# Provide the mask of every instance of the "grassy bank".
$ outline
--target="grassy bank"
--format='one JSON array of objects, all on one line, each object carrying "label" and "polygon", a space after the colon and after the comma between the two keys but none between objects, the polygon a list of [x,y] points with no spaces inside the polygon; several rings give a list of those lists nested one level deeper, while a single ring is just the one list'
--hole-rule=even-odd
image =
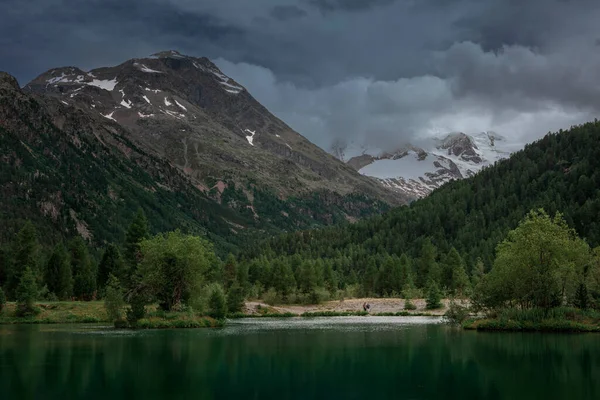
[{"label": "grassy bank", "polygon": [[[50,302],[36,303],[37,314],[33,316],[23,317],[16,316],[16,303],[8,303],[0,315],[0,324],[53,324],[112,323],[107,315],[102,301],[92,301],[90,302]],[[223,325],[223,321],[221,321],[187,312],[165,312],[158,310],[156,306],[149,306],[147,316],[139,320],[136,327],[140,329],[196,328],[209,327],[218,327]]]},{"label": "grassy bank", "polygon": [[572,308],[562,307],[549,310],[533,309],[528,310],[508,309],[500,311],[498,314],[489,318],[472,319],[468,319],[461,325],[467,330],[490,331],[525,331],[532,332],[536,331],[543,332],[600,332],[600,312],[592,310],[583,310]]}]

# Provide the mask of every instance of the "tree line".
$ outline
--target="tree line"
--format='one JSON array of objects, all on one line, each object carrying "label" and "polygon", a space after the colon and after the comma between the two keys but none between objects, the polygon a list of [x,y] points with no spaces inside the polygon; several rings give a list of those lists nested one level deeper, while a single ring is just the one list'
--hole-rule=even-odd
[{"label": "tree line", "polygon": [[157,303],[163,311],[176,311],[193,308],[198,312],[222,319],[228,312],[241,312],[248,285],[244,279],[245,275],[238,273],[236,262],[223,263],[215,254],[213,244],[204,238],[175,231],[151,236],[148,221],[141,208],[129,224],[124,243],[107,245],[97,263],[90,254],[88,244],[82,237],[78,236],[65,243],[59,243],[46,255],[33,223],[26,222],[2,255],[0,266],[0,303],[10,300],[18,302],[17,312],[21,317],[36,313],[35,302],[41,300],[51,301],[66,300],[88,301],[104,299],[111,317],[118,321],[133,323],[146,315],[146,306]]}]

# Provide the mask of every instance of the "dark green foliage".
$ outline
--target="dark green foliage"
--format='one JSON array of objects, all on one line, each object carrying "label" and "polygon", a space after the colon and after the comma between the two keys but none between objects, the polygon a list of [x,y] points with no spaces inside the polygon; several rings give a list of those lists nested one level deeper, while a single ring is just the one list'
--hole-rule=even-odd
[{"label": "dark green foliage", "polygon": [[20,282],[16,289],[17,311],[18,316],[27,316],[35,313],[34,303],[38,294],[38,288],[35,275],[29,265],[21,275]]},{"label": "dark green foliage", "polygon": [[6,304],[6,297],[4,292],[1,286],[0,288],[0,312],[2,312]]},{"label": "dark green foliage", "polygon": [[123,293],[123,288],[122,288],[118,278],[112,274],[109,274],[105,287],[104,305],[110,321],[117,323],[123,319],[123,314],[122,310],[125,304]]},{"label": "dark green foliage", "polygon": [[289,233],[248,248],[240,258],[249,261],[262,257],[272,259],[300,256],[304,260],[327,259],[340,265],[340,285],[347,283],[354,272],[365,293],[373,293],[372,279],[373,265],[378,273],[386,257],[404,254],[412,261],[415,286],[422,289],[430,278],[441,283],[441,271],[434,266],[442,264],[445,255],[454,247],[473,275],[472,280],[475,285],[481,279],[483,266],[490,267],[494,261],[496,247],[530,210],[542,207],[551,215],[561,210],[567,223],[592,246],[600,245],[600,182],[600,122],[594,121],[557,134],[551,134],[469,179],[450,182],[423,199],[414,202],[409,206],[396,208],[384,215],[341,226],[310,231]]},{"label": "dark green foliage", "polygon": [[409,299],[408,298],[405,302],[404,309],[407,310],[416,310],[417,308],[417,306]]},{"label": "dark green foliage", "polygon": [[578,308],[584,310],[589,308],[590,300],[590,296],[587,289],[587,285],[582,281],[577,287],[574,297],[573,305]]},{"label": "dark green foliage", "polygon": [[222,319],[226,317],[227,311],[227,306],[225,293],[221,285],[213,284],[210,289],[208,301],[208,316],[217,319]]},{"label": "dark green foliage", "polygon": [[236,282],[234,282],[227,293],[227,307],[228,313],[234,313],[241,312],[244,305],[244,295],[243,288]]},{"label": "dark green foliage", "polygon": [[199,237],[184,234],[179,231],[175,231],[153,237],[140,243],[140,262],[137,271],[142,289],[149,298],[156,298],[161,308],[166,311],[188,304],[188,300],[199,293],[204,282],[204,274],[209,269],[209,265],[217,261],[211,244]]},{"label": "dark green foliage", "polygon": [[125,264],[118,247],[113,244],[109,244],[104,252],[101,260],[98,266],[97,285],[99,291],[103,291],[111,274],[115,276],[117,279],[122,280],[126,278],[125,272]]},{"label": "dark green foliage", "polygon": [[442,307],[441,300],[441,293],[438,286],[437,282],[433,281],[429,281],[426,296],[426,309],[430,310],[431,309],[437,309]]},{"label": "dark green foliage", "polygon": [[67,300],[71,298],[73,290],[73,281],[71,268],[71,264],[67,250],[63,244],[59,243],[54,249],[46,265],[44,281],[49,292],[54,294],[60,300]]},{"label": "dark green foliage", "polygon": [[127,265],[127,274],[126,279],[130,279],[137,266],[140,256],[140,245],[141,241],[149,238],[150,236],[148,222],[144,212],[141,208],[139,208],[127,230],[125,238],[124,251],[125,258]]},{"label": "dark green foliage", "polygon": [[227,291],[233,284],[236,281],[238,272],[237,269],[237,263],[235,257],[231,254],[229,254],[225,262],[223,269],[223,277],[224,289]]},{"label": "dark green foliage", "polygon": [[288,260],[284,259],[277,259],[273,261],[271,280],[270,281],[271,285],[281,297],[285,300],[287,297],[296,286],[294,275]]},{"label": "dark green foliage", "polygon": [[23,272],[29,268],[37,281],[38,278],[40,255],[40,248],[36,229],[32,222],[28,220],[18,233],[13,243],[11,254],[12,256],[8,267],[6,288],[9,298],[14,298],[16,295],[16,288],[20,283]]},{"label": "dark green foliage", "polygon": [[129,293],[127,302],[129,306],[126,312],[126,317],[127,321],[131,327],[136,327],[139,320],[145,317],[146,313],[146,306],[149,302],[145,294],[138,290],[134,290],[133,292]]},{"label": "dark green foliage", "polygon": [[87,246],[84,240],[79,235],[69,242],[69,247],[72,275],[73,273],[73,295],[78,299],[86,301],[92,300],[95,296],[96,292],[96,275],[95,270],[90,259]]}]

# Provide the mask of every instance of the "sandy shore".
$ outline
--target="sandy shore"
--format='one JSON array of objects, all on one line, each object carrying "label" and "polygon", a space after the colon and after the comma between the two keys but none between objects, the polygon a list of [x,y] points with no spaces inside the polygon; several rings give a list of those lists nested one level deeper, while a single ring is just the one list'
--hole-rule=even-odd
[{"label": "sandy shore", "polygon": [[[362,311],[365,302],[370,304],[371,308],[370,313],[381,313],[406,311],[404,308],[405,300],[396,298],[360,298],[356,299],[347,299],[340,301],[331,301],[316,305],[291,305],[271,306],[259,301],[252,301],[246,302],[245,311],[248,314],[252,314],[257,313],[257,306],[270,308],[282,313],[289,312],[297,314],[301,314],[305,312],[328,311]],[[418,309],[408,312],[415,313],[419,313],[426,312],[433,315],[443,315],[447,310],[449,300],[446,299],[442,300],[443,308],[432,310],[425,310],[426,303],[425,299],[413,299],[412,303],[416,305]]]}]

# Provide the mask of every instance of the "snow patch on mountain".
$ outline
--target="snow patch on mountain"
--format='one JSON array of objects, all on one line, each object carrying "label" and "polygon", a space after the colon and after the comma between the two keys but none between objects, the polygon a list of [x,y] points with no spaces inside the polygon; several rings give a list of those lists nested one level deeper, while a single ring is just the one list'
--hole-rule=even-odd
[{"label": "snow patch on mountain", "polygon": [[420,147],[405,144],[390,151],[358,144],[354,142],[347,143],[341,142],[334,143],[331,149],[333,155],[344,161],[364,175],[374,177],[384,186],[414,197],[421,197],[425,196],[448,181],[470,177],[485,167],[507,157],[514,151],[518,150],[518,145],[509,143],[502,135],[489,131],[471,135],[458,132],[453,132],[443,136],[434,137],[420,141]]},{"label": "snow patch on mountain", "polygon": [[252,131],[248,129],[245,129],[244,132],[246,132],[250,133],[250,135],[246,135],[246,138],[250,145],[254,146],[253,142],[256,131]]},{"label": "snow patch on mountain", "polygon": [[102,80],[94,79],[90,82],[84,82],[86,85],[95,86],[108,91],[113,91],[115,87],[118,83],[115,77],[114,79],[110,80]]}]

